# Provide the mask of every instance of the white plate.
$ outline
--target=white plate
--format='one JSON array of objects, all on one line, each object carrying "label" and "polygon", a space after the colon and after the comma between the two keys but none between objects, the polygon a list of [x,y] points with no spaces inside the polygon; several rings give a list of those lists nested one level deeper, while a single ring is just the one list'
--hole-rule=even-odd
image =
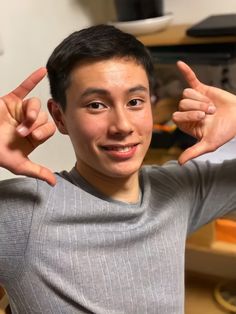
[{"label": "white plate", "polygon": [[109,24],[114,26],[125,32],[132,33],[130,34],[137,35],[142,35],[154,32],[160,31],[166,28],[171,22],[173,18],[173,14],[170,13],[160,17],[152,18],[145,19],[132,21],[122,22],[109,22]]}]

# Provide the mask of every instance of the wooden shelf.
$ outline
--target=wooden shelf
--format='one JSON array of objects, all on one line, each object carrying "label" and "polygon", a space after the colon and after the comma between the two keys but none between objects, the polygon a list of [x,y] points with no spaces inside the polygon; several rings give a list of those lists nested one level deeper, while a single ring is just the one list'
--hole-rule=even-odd
[{"label": "wooden shelf", "polygon": [[225,278],[229,278],[231,279],[236,278],[236,244],[227,243],[225,242],[215,241],[209,246],[203,246],[196,244],[191,243],[187,243],[186,248],[186,270]]},{"label": "wooden shelf", "polygon": [[203,275],[198,273],[186,272],[185,281],[185,314],[200,314],[198,313],[216,314],[227,313],[220,306],[216,301],[213,295],[214,290],[216,285],[222,280],[222,278],[209,276],[210,275]]},{"label": "wooden shelf", "polygon": [[215,241],[209,246],[201,246],[197,244],[189,243],[187,243],[186,248],[188,250],[193,250],[201,252],[206,252],[206,253],[210,252],[211,254],[220,255],[231,257],[235,258],[235,264],[236,262],[236,244],[229,243],[220,241]]},{"label": "wooden shelf", "polygon": [[4,314],[8,313],[6,311],[6,309],[9,303],[8,301],[8,297],[6,293],[5,294],[5,290],[1,287],[0,288],[0,314]]},{"label": "wooden shelf", "polygon": [[145,45],[149,47],[152,46],[160,46],[181,45],[187,45],[202,44],[225,43],[236,43],[236,36],[226,36],[204,37],[191,37],[186,35],[186,30],[192,25],[186,24],[179,24],[175,25],[172,25],[160,32],[153,33],[145,35],[139,36],[138,39]]},{"label": "wooden shelf", "polygon": [[[224,242],[222,241],[216,241],[214,242],[213,242],[210,248],[212,252],[215,252],[217,254],[221,254],[229,256],[233,256],[236,259],[236,244]],[[236,260],[235,261],[235,268],[236,266]]]}]

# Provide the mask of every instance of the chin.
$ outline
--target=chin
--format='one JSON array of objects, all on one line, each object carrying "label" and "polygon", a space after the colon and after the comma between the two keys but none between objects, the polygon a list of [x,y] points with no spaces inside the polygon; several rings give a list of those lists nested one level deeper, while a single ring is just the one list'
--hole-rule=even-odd
[{"label": "chin", "polygon": [[138,173],[141,167],[141,163],[140,165],[129,167],[122,167],[122,165],[118,168],[114,168],[107,171],[106,172],[110,177],[117,178],[128,178]]}]

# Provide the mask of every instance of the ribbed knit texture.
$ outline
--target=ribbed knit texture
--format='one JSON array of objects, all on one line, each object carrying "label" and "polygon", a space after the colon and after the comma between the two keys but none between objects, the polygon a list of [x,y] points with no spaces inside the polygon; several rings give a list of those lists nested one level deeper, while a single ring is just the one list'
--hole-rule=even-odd
[{"label": "ribbed knit texture", "polygon": [[228,162],[223,165],[198,164],[191,162],[182,167],[173,162],[161,167],[144,167],[140,175],[142,195],[139,204],[129,204],[109,199],[95,190],[73,169],[70,173],[64,172],[57,175],[58,182],[54,188],[43,182],[31,178],[6,180],[0,183],[0,281],[7,289],[13,314],[49,313],[58,314],[90,313],[103,314],[180,314],[184,313],[184,258],[186,235],[216,217],[224,214],[236,208],[236,162]]}]

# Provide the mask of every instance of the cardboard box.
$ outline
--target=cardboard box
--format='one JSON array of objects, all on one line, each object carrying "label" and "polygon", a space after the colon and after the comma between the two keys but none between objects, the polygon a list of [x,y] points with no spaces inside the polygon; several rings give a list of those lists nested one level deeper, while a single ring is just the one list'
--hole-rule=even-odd
[{"label": "cardboard box", "polygon": [[191,244],[195,244],[200,246],[209,247],[210,247],[215,240],[215,221],[212,222],[202,227],[187,238],[187,243]]},{"label": "cardboard box", "polygon": [[218,219],[204,226],[187,238],[187,243],[194,244],[206,247],[210,247],[213,243],[219,242],[217,241],[236,244],[236,222],[235,220],[225,219]]},{"label": "cardboard box", "polygon": [[234,243],[236,244],[236,221],[225,219],[217,219],[215,223],[215,240],[217,241],[221,241],[225,242]]}]

